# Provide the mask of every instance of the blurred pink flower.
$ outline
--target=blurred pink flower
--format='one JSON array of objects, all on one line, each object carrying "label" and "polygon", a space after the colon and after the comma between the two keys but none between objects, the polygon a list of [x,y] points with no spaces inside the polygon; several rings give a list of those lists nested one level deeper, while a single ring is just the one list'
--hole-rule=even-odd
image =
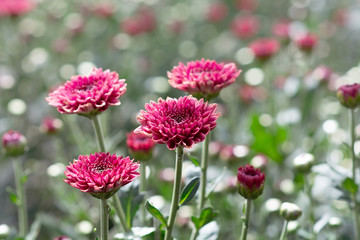
[{"label": "blurred pink flower", "polygon": [[53,239],[54,240],[71,240],[69,237],[65,236],[60,236]]},{"label": "blurred pink flower", "polygon": [[272,57],[279,49],[280,46],[277,40],[269,38],[260,38],[262,39],[258,39],[250,43],[249,47],[250,47],[257,59],[262,60],[260,61],[265,61]]},{"label": "blurred pink flower", "polygon": [[15,157],[24,154],[28,148],[27,141],[25,137],[20,133],[18,131],[10,130],[6,132],[5,132],[2,137],[2,144],[5,151],[6,155]]},{"label": "blurred pink flower", "polygon": [[0,0],[0,16],[16,16],[23,15],[30,11],[35,7],[35,3],[33,1],[29,0]]},{"label": "blurred pink flower", "polygon": [[49,134],[55,134],[62,128],[63,124],[61,120],[56,118],[50,117],[45,117],[42,122],[41,127],[40,127],[43,132]]},{"label": "blurred pink flower", "polygon": [[110,197],[123,186],[128,184],[134,180],[140,174],[136,171],[139,167],[139,163],[135,162],[128,157],[124,158],[121,156],[119,157],[114,154],[100,152],[98,153],[87,155],[81,155],[68,166],[64,172],[66,177],[64,182],[84,192],[90,193],[92,195],[97,198],[106,199]]},{"label": "blurred pink flower", "polygon": [[116,105],[120,105],[119,99],[126,91],[125,79],[119,79],[118,74],[109,70],[104,71],[100,68],[94,68],[89,76],[73,76],[71,80],[60,86],[50,93],[46,100],[51,105],[57,108],[60,113],[67,114],[78,114],[90,117],[94,116],[106,110],[109,106]]},{"label": "blurred pink flower", "polygon": [[235,0],[235,5],[238,10],[245,10],[252,11],[256,10],[256,9],[258,6],[258,1],[256,0]]},{"label": "blurred pink flower", "polygon": [[148,32],[150,32],[154,30],[156,26],[156,17],[154,12],[151,8],[147,7],[142,7],[140,8],[139,8],[134,16],[124,19],[121,23],[121,27],[124,32],[128,34],[133,36]]},{"label": "blurred pink flower", "polygon": [[223,64],[225,63],[218,63],[214,60],[207,60],[203,59],[199,61],[193,61],[189,62],[185,65],[180,62],[179,65],[174,67],[171,71],[167,73],[169,80],[169,84],[173,87],[189,93],[193,95],[198,98],[205,97],[207,101],[213,97],[217,96],[221,89],[226,87],[235,82],[235,81],[241,72],[242,71],[237,69],[234,63]]},{"label": "blurred pink flower", "polygon": [[130,153],[138,160],[147,160],[151,157],[152,151],[156,143],[149,137],[141,133],[136,133],[133,131],[129,133],[127,133],[127,138],[126,142]]},{"label": "blurred pink flower", "polygon": [[299,49],[305,52],[311,52],[315,46],[316,46],[318,42],[318,38],[316,35],[309,33],[307,34],[305,34],[301,35],[295,39],[295,42]]},{"label": "blurred pink flower", "polygon": [[228,9],[227,5],[223,2],[213,2],[209,7],[207,11],[206,17],[208,21],[213,22],[218,22],[222,20],[226,17],[228,13]]},{"label": "blurred pink flower", "polygon": [[231,23],[231,30],[234,35],[238,38],[243,39],[248,39],[255,35],[258,31],[259,27],[259,22],[258,18],[252,15],[239,15],[235,17]]},{"label": "blurred pink flower", "polygon": [[110,2],[97,2],[94,6],[93,10],[94,14],[100,17],[107,18],[111,17],[115,12],[116,10],[116,6],[115,6]]},{"label": "blurred pink flower", "polygon": [[290,21],[286,19],[282,19],[275,22],[272,27],[272,33],[277,37],[284,40],[288,40],[290,36],[289,35],[289,29]]},{"label": "blurred pink flower", "polygon": [[188,148],[192,147],[192,145],[203,141],[208,133],[215,128],[217,119],[219,115],[216,111],[217,105],[205,103],[203,99],[199,100],[191,96],[185,96],[178,99],[168,98],[165,100],[159,98],[158,102],[153,102],[145,105],[146,112],[143,109],[137,117],[137,119],[141,125],[134,131],[137,133],[142,133],[152,138],[156,142],[162,144],[167,144],[168,149],[173,150],[179,146],[183,146]]}]

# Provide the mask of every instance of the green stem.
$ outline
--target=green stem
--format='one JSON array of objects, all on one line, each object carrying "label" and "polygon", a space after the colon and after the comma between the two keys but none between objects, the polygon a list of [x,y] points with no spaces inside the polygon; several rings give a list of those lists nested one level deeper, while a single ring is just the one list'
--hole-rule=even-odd
[{"label": "green stem", "polygon": [[[139,192],[144,194],[145,195],[146,195],[146,164],[147,163],[143,162],[140,165],[140,181]],[[143,225],[147,224],[146,223],[146,210],[144,204],[141,207],[141,216]],[[144,195],[144,199],[146,199],[146,196],[145,197]]]},{"label": "green stem", "polygon": [[280,240],[284,240],[286,239],[287,231],[288,224],[288,220],[285,220],[284,223],[282,230],[281,235],[279,239]]},{"label": "green stem", "polygon": [[316,239],[316,234],[313,230],[315,224],[314,207],[314,202],[311,193],[311,187],[309,183],[307,175],[304,175],[304,188],[305,192],[307,195],[309,199],[309,208],[308,208],[310,220],[309,227],[309,231],[311,235],[310,239],[312,240]]},{"label": "green stem", "polygon": [[197,208],[198,212],[198,215],[200,215],[203,207],[205,203],[206,199],[206,192],[207,178],[208,158],[208,152],[209,146],[210,134],[208,134],[205,139],[202,146],[201,165],[201,175],[200,186],[199,199]]},{"label": "green stem", "polygon": [[183,148],[184,147],[180,146],[176,149],[176,156],[175,171],[175,175],[173,191],[169,217],[166,231],[164,240],[170,240],[171,238],[173,228],[177,211],[179,207],[180,186],[181,184],[182,167],[183,157]]},{"label": "green stem", "polygon": [[26,197],[25,192],[24,183],[22,180],[23,171],[22,170],[21,163],[20,159],[13,159],[13,163],[15,182],[16,186],[17,200],[18,215],[19,227],[19,237],[24,239],[28,231],[28,221],[27,210]]},{"label": "green stem", "polygon": [[245,203],[243,204],[246,204],[245,215],[243,218],[242,229],[240,240],[246,240],[247,236],[247,232],[249,223],[251,209],[252,201],[251,199],[247,199]]},{"label": "green stem", "polygon": [[[126,233],[131,231],[129,226],[126,221],[126,216],[123,209],[119,199],[116,194],[115,193],[112,197],[115,210],[120,220],[122,227]],[[103,135],[102,132],[100,121],[98,117],[98,115],[97,115],[92,118],[92,120],[93,126],[96,134],[98,145],[99,148],[101,152],[106,152]]]},{"label": "green stem", "polygon": [[107,200],[105,199],[100,199],[100,233],[101,237],[100,240],[108,240],[109,218],[108,213],[108,209]]},{"label": "green stem", "polygon": [[93,117],[92,120],[93,125],[97,139],[98,146],[101,152],[106,152],[105,147],[103,135],[100,122],[98,115],[97,115]]},{"label": "green stem", "polygon": [[[355,124],[354,109],[351,108],[349,114],[350,112],[350,126],[351,146],[351,155],[353,167],[352,168],[352,180],[353,180],[355,184],[357,184],[356,179],[356,172],[357,164],[356,159],[354,146],[355,142]],[[355,239],[358,239],[360,231],[360,223],[359,216],[358,214],[360,209],[359,206],[356,196],[357,196],[357,190],[354,194],[353,192],[352,198],[354,206],[354,218],[356,226],[354,228],[355,235]]]}]

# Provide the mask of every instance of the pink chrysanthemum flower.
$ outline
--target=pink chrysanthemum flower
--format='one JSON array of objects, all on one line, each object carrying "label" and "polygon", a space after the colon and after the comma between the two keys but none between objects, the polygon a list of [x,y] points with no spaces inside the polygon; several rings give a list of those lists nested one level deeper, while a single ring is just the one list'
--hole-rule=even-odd
[{"label": "pink chrysanthemum flower", "polygon": [[35,3],[33,1],[29,0],[0,0],[0,16],[18,16],[23,15],[30,11],[35,7]]},{"label": "pink chrysanthemum flower", "polygon": [[179,65],[174,67],[171,71],[167,73],[169,80],[170,85],[175,88],[182,90],[189,93],[198,98],[204,98],[208,100],[218,95],[221,89],[228,86],[234,82],[241,72],[242,71],[237,69],[234,63],[223,64],[225,63],[218,63],[214,60],[207,60],[203,59],[200,61],[193,61],[189,62],[185,65],[180,62]]},{"label": "pink chrysanthemum flower", "polygon": [[139,174],[136,170],[139,168],[139,163],[135,162],[128,157],[124,158],[121,156],[119,157],[114,154],[110,156],[110,153],[103,153],[98,153],[87,155],[80,155],[78,159],[77,159],[66,168],[65,175],[68,178],[63,180],[68,184],[84,192],[89,193],[95,197],[101,199],[108,199],[123,186],[133,181]]},{"label": "pink chrysanthemum flower", "polygon": [[2,139],[2,144],[5,152],[8,156],[12,156],[15,157],[21,155],[22,155],[27,151],[28,147],[27,141],[25,137],[20,133],[18,131],[10,130],[3,134]]},{"label": "pink chrysanthemum flower", "polygon": [[189,148],[196,143],[202,142],[210,131],[215,128],[217,119],[219,115],[216,111],[217,105],[215,104],[209,104],[202,99],[198,100],[191,96],[185,96],[178,99],[168,98],[164,100],[160,98],[157,103],[153,102],[145,105],[146,112],[143,109],[137,117],[137,119],[141,125],[134,132],[142,133],[152,138],[156,142],[162,144],[167,144],[167,147],[171,150],[181,146]]},{"label": "pink chrysanthemum flower", "polygon": [[264,186],[265,178],[265,173],[261,172],[261,170],[254,167],[248,164],[246,166],[242,166],[238,168],[237,179],[237,188],[240,195],[247,199],[255,199],[262,194]]},{"label": "pink chrysanthemum flower", "polygon": [[296,38],[295,42],[299,49],[305,52],[312,52],[312,51],[318,43],[318,37],[315,35],[311,33],[309,33],[301,35]]},{"label": "pink chrysanthemum flower", "polygon": [[49,104],[57,108],[60,113],[67,114],[78,114],[90,117],[94,116],[106,110],[110,105],[120,105],[119,99],[126,91],[125,79],[119,79],[118,73],[108,70],[104,71],[100,68],[94,68],[89,76],[73,76],[71,80],[62,85],[49,94],[49,97],[46,98]]},{"label": "pink chrysanthemum flower", "polygon": [[133,131],[129,133],[127,133],[127,141],[126,141],[129,151],[135,159],[140,160],[147,160],[151,158],[152,152],[153,149],[156,143],[149,137],[141,133],[136,133]]}]

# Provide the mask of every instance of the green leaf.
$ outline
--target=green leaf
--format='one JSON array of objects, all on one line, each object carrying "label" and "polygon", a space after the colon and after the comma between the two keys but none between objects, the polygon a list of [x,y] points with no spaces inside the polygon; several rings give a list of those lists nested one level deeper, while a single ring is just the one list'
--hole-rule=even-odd
[{"label": "green leaf", "polygon": [[197,230],[198,230],[208,223],[214,220],[218,214],[217,212],[214,212],[212,208],[204,208],[201,213],[199,218],[197,217],[191,217],[191,219],[195,226]]},{"label": "green leaf", "polygon": [[130,227],[132,226],[132,222],[134,218],[136,213],[143,202],[144,198],[144,194],[140,193],[139,191],[139,187],[137,186],[132,185],[131,187],[126,190],[121,189],[118,193],[121,203],[123,207],[126,212],[127,222]]},{"label": "green leaf", "polygon": [[189,155],[189,158],[192,163],[196,166],[199,167],[200,165],[199,161],[196,157]]},{"label": "green leaf", "polygon": [[270,127],[265,127],[260,123],[259,116],[255,115],[252,117],[251,128],[250,126],[253,136],[253,141],[250,147],[257,152],[262,153],[266,155],[271,159],[277,162],[282,162],[284,157],[280,151],[282,143],[286,142],[287,134],[287,130],[275,124]]},{"label": "green leaf", "polygon": [[351,178],[346,178],[342,183],[342,187],[346,190],[352,194],[355,194],[357,192],[358,186]]},{"label": "green leaf", "polygon": [[180,201],[179,203],[181,207],[182,206],[190,202],[195,195],[199,187],[199,182],[200,178],[199,177],[195,177],[186,185],[181,194]]},{"label": "green leaf", "polygon": [[166,226],[167,226],[166,220],[165,218],[160,211],[151,204],[149,203],[151,202],[147,201],[146,202],[145,206],[147,210],[150,214],[156,218],[163,224]]},{"label": "green leaf", "polygon": [[9,187],[7,187],[6,190],[9,194],[10,201],[16,205],[19,205],[19,200],[15,191],[15,190]]}]

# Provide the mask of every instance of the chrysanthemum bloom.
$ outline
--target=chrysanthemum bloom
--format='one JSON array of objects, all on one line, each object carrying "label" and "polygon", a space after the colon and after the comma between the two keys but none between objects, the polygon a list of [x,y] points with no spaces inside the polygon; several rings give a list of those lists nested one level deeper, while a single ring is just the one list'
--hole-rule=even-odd
[{"label": "chrysanthemum bloom", "polygon": [[339,87],[337,93],[337,97],[341,104],[346,107],[349,108],[355,108],[359,106],[360,100],[360,84],[354,83],[355,84],[350,84],[341,86]]},{"label": "chrysanthemum bloom", "polygon": [[136,133],[132,131],[132,132],[127,134],[127,141],[126,141],[129,151],[135,159],[140,160],[149,160],[151,157],[153,148],[156,143],[149,137],[141,133]]},{"label": "chrysanthemum bloom", "polygon": [[315,46],[316,46],[318,42],[318,38],[314,34],[308,33],[309,34],[305,34],[298,37],[295,42],[299,49],[305,52],[311,52]]},{"label": "chrysanthemum bloom", "polygon": [[217,22],[221,21],[226,17],[228,13],[228,9],[227,5],[223,2],[213,2],[209,7],[206,16],[207,20],[211,22]]},{"label": "chrysanthemum bloom", "polygon": [[250,15],[243,16],[239,15],[234,18],[234,19],[231,24],[231,30],[232,32],[237,38],[242,39],[248,39],[253,36],[258,32],[259,26],[259,21],[257,17]]},{"label": "chrysanthemum bloom", "polygon": [[262,173],[260,169],[257,169],[252,166],[248,164],[245,166],[239,167],[237,175],[237,188],[240,195],[247,199],[255,199],[262,194],[264,186],[265,178],[265,173]]},{"label": "chrysanthemum bloom", "polygon": [[119,99],[126,91],[125,79],[119,79],[118,74],[109,70],[104,71],[100,68],[94,68],[89,76],[73,76],[70,81],[68,81],[50,93],[46,99],[50,105],[56,107],[60,113],[67,114],[77,114],[86,116],[90,118],[106,110],[110,105],[120,105]]},{"label": "chrysanthemum bloom", "polygon": [[61,120],[56,118],[50,117],[45,117],[42,122],[41,127],[40,126],[41,131],[47,134],[56,134],[63,126],[63,124]]},{"label": "chrysanthemum bloom", "polygon": [[285,202],[281,204],[280,209],[280,215],[285,219],[289,221],[292,221],[298,219],[302,214],[302,210],[295,204],[287,202]]},{"label": "chrysanthemum bloom", "polygon": [[219,94],[220,90],[226,87],[235,82],[235,81],[241,72],[242,71],[237,69],[234,63],[223,64],[225,63],[218,63],[214,60],[207,60],[203,59],[199,61],[193,61],[189,62],[185,65],[180,62],[179,65],[174,67],[171,71],[167,73],[169,80],[169,84],[173,87],[189,93],[198,98],[204,98],[208,101]]},{"label": "chrysanthemum bloom", "polygon": [[67,167],[64,173],[67,178],[63,180],[68,184],[84,192],[90,193],[93,196],[100,199],[108,199],[123,186],[133,181],[139,174],[136,170],[139,168],[139,164],[135,162],[128,157],[124,158],[121,156],[119,157],[114,154],[100,152],[98,153],[87,155],[81,155],[72,163]]},{"label": "chrysanthemum bloom", "polygon": [[29,0],[1,0],[0,3],[0,16],[18,16],[23,15],[30,11],[35,7],[35,3],[33,1]]},{"label": "chrysanthemum bloom", "polygon": [[168,149],[173,150],[180,146],[190,148],[192,145],[203,141],[208,133],[215,128],[217,119],[219,115],[216,111],[217,105],[205,103],[203,99],[198,100],[191,96],[185,96],[178,99],[168,98],[164,100],[160,98],[157,103],[155,101],[145,105],[146,112],[143,109],[137,117],[137,119],[141,125],[134,131],[137,133],[142,133],[152,138],[156,142],[162,144],[167,144]]},{"label": "chrysanthemum bloom", "polygon": [[12,156],[15,157],[21,155],[22,155],[26,152],[28,147],[26,138],[21,134],[17,131],[9,130],[9,131],[3,134],[2,139],[3,149],[4,147],[5,152],[8,156]]},{"label": "chrysanthemum bloom", "polygon": [[271,58],[279,49],[279,44],[277,40],[269,38],[261,38],[263,39],[258,39],[250,43],[249,47],[253,52],[257,59],[258,59],[261,61],[265,61]]}]

